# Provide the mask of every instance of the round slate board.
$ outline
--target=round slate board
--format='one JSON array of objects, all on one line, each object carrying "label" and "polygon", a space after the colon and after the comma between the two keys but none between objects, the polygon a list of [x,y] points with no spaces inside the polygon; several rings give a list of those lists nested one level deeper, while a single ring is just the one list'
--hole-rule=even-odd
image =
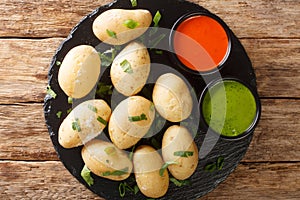
[{"label": "round slate board", "polygon": [[[72,105],[68,103],[68,98],[61,89],[58,83],[58,72],[59,68],[57,61],[61,62],[69,50],[78,45],[85,44],[93,46],[100,52],[110,47],[102,44],[98,49],[100,42],[94,35],[92,31],[92,24],[95,18],[108,9],[118,8],[133,9],[130,0],[119,0],[99,8],[87,16],[73,29],[68,37],[59,47],[52,61],[48,76],[50,86],[57,95],[55,99],[49,95],[45,96],[44,110],[46,122],[54,147],[60,159],[73,176],[93,192],[106,199],[121,199],[118,189],[120,182],[112,181],[98,177],[93,174],[94,184],[90,188],[85,182],[80,175],[81,170],[84,165],[81,155],[81,147],[66,149],[60,146],[58,142],[58,129],[63,120],[67,115],[67,111],[82,101],[93,98],[100,98],[99,96],[91,95],[74,101]],[[218,18],[228,32],[231,39],[231,51],[225,63],[218,73],[214,73],[205,76],[201,76],[194,74],[182,69],[174,62],[172,53],[164,50],[162,55],[157,54],[154,50],[149,49],[152,65],[148,83],[145,87],[138,95],[142,95],[151,100],[151,92],[153,84],[159,75],[168,72],[173,72],[179,75],[186,81],[193,91],[194,103],[194,107],[198,108],[199,100],[201,95],[208,83],[221,77],[226,78],[230,77],[242,80],[245,83],[256,93],[256,78],[250,61],[243,47],[237,38],[222,20],[202,7],[196,4],[181,0],[138,0],[138,6],[134,8],[148,9],[153,15],[159,10],[162,16],[159,26],[170,30],[178,19],[187,13],[200,12],[212,15]],[[234,170],[246,152],[252,138],[253,132],[238,140],[229,140],[221,137],[208,129],[199,114],[199,109],[194,109],[192,117],[185,121],[186,125],[193,134],[194,138],[199,150],[199,163],[195,172],[190,178],[191,184],[186,186],[178,187],[171,183],[166,195],[159,199],[196,199],[210,192]],[[221,157],[225,159],[222,169],[209,172],[203,169],[209,164],[214,163]],[[111,84],[109,73],[109,67],[103,68],[99,82],[107,84]],[[175,123],[165,122],[161,126],[159,131],[153,138],[160,142],[166,128]],[[148,199],[140,193],[134,194],[128,191],[123,199]],[[113,109],[118,102],[111,103],[111,96],[105,96],[104,98]],[[151,138],[144,138],[138,144],[147,144],[152,145]],[[126,181],[129,185],[135,185],[133,173]],[[160,42],[168,46],[168,35]],[[107,127],[101,137],[108,137]],[[59,119],[56,114],[62,110],[62,114]],[[258,99],[258,110],[260,114],[260,103]],[[119,101],[125,98],[119,95],[120,97]],[[160,66],[169,66],[162,69]],[[196,118],[198,123],[194,124]]]}]

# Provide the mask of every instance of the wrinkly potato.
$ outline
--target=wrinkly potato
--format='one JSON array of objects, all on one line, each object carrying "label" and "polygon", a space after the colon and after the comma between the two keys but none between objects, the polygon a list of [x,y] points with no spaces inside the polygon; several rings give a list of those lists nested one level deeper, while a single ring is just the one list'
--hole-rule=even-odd
[{"label": "wrinkly potato", "polygon": [[141,9],[132,10],[118,9],[111,9],[104,12],[97,17],[93,23],[92,29],[97,38],[103,42],[108,44],[115,45],[121,45],[133,40],[140,36],[147,30],[150,25],[152,21],[152,17],[151,13],[147,10]]},{"label": "wrinkly potato", "polygon": [[71,148],[79,146],[87,142],[95,137],[100,134],[107,124],[111,113],[111,109],[105,101],[96,99],[98,100],[89,100],[82,103],[75,107],[64,120],[60,126],[58,134],[58,140],[61,146],[65,148]]},{"label": "wrinkly potato", "polygon": [[110,72],[112,82],[117,91],[126,96],[131,96],[136,94],[141,91],[145,84],[148,78],[150,70],[150,57],[147,49],[142,43],[132,42],[126,46],[115,59],[112,64]]},{"label": "wrinkly potato", "polygon": [[191,113],[193,107],[193,103],[191,95],[189,90],[186,84],[181,78],[174,74],[170,73],[167,73],[160,76],[156,82],[154,87],[152,96],[153,98],[153,102],[157,111],[158,111],[161,116],[168,120],[172,122],[179,122],[189,117]]},{"label": "wrinkly potato", "polygon": [[167,129],[163,137],[162,144],[162,152],[163,158],[165,162],[174,161],[178,163],[173,165],[167,166],[170,172],[176,179],[183,180],[189,178],[193,174],[197,167],[198,163],[198,150],[196,145],[191,135],[187,129],[183,126],[173,125]]},{"label": "wrinkly potato", "polygon": [[155,115],[155,110],[152,102],[140,96],[132,96],[120,102],[113,112],[110,119],[108,129],[111,141],[120,149],[126,149],[136,144],[148,131],[154,119]]},{"label": "wrinkly potato", "polygon": [[129,177],[131,173],[133,167],[132,163],[127,154],[123,151],[114,146],[112,143],[95,139],[89,142],[83,147],[82,152],[82,157],[86,166],[95,174],[101,177],[109,179],[118,181],[123,180]]},{"label": "wrinkly potato", "polygon": [[133,156],[134,171],[137,184],[141,192],[146,196],[152,198],[157,198],[161,197],[165,195],[168,189],[169,183],[169,177],[167,169],[163,171],[163,176],[161,176],[159,172],[164,163],[160,155],[156,151],[155,149],[151,147],[146,145],[142,145],[137,148],[134,153]]},{"label": "wrinkly potato", "polygon": [[60,86],[65,93],[69,96],[73,98],[81,98],[87,95],[93,89],[97,82],[99,77],[100,71],[101,61],[97,51],[91,46],[87,45],[81,45],[73,48],[67,53],[61,64],[58,75],[58,81]]}]

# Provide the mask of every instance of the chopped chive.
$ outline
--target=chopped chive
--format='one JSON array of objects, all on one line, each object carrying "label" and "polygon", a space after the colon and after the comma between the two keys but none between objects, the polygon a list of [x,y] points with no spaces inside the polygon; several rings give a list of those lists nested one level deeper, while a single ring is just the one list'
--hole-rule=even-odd
[{"label": "chopped chive", "polygon": [[101,174],[104,176],[120,176],[125,174],[128,173],[129,168],[127,166],[126,168],[119,170],[114,171],[110,172],[112,171],[107,171]]},{"label": "chopped chive", "polygon": [[117,39],[116,33],[115,32],[108,29],[106,29],[107,34],[111,37]]},{"label": "chopped chive", "polygon": [[119,191],[120,197],[124,198],[123,197],[125,196],[126,192],[126,185],[124,183],[120,183],[119,186]]},{"label": "chopped chive", "polygon": [[128,157],[129,157],[130,160],[132,160],[134,151],[135,149],[135,144],[132,148],[131,152],[130,152]]},{"label": "chopped chive", "polygon": [[116,48],[111,48],[111,49],[104,51],[106,52],[100,53],[100,52],[98,53],[100,57],[101,61],[101,66],[106,67],[110,66],[114,59],[117,53],[116,50]]},{"label": "chopped chive", "polygon": [[178,180],[172,177],[171,176],[170,181],[176,185],[178,187],[184,186],[187,185],[191,185],[191,181],[189,180]]},{"label": "chopped chive", "polygon": [[96,92],[97,96],[98,95],[102,98],[103,98],[108,95],[111,95],[113,93],[112,89],[112,85],[107,85],[104,83],[100,82],[98,85]]},{"label": "chopped chive", "polygon": [[107,155],[115,155],[116,154],[116,150],[115,147],[111,147],[113,146],[109,147],[106,147],[104,150]]},{"label": "chopped chive", "polygon": [[72,122],[72,128],[75,132],[76,131],[80,132],[81,130],[80,123],[78,117],[77,119],[76,117],[74,122]]},{"label": "chopped chive", "polygon": [[135,122],[145,120],[147,120],[147,118],[145,114],[143,113],[139,116],[129,116],[128,118],[130,122]]},{"label": "chopped chive", "polygon": [[97,121],[98,121],[104,125],[105,126],[106,126],[108,122],[102,118],[103,117],[98,116]]},{"label": "chopped chive", "polygon": [[98,112],[97,108],[95,106],[88,104],[88,108],[92,111],[96,113]]},{"label": "chopped chive", "polygon": [[164,172],[166,169],[167,168],[169,167],[167,166],[174,164],[179,164],[177,162],[173,161],[168,161],[170,162],[165,162],[159,171],[160,176],[163,176]]},{"label": "chopped chive", "polygon": [[91,176],[91,172],[86,165],[85,165],[82,170],[81,172],[81,176],[89,186],[93,185],[94,183],[94,181],[92,177]]},{"label": "chopped chive", "polygon": [[191,151],[177,151],[173,153],[174,156],[185,157],[193,156],[193,153],[195,152]]},{"label": "chopped chive", "polygon": [[72,97],[68,97],[68,103],[71,104],[73,103],[73,98]]},{"label": "chopped chive", "polygon": [[162,55],[163,53],[163,51],[159,50],[155,50],[155,53],[159,55]]},{"label": "chopped chive", "polygon": [[131,0],[132,7],[136,7],[137,5],[137,0]]},{"label": "chopped chive", "polygon": [[210,163],[212,164],[207,164],[204,168],[204,170],[208,172],[212,172],[216,170],[216,164],[214,163]]},{"label": "chopped chive", "polygon": [[218,170],[221,170],[223,168],[224,164],[224,157],[220,156],[219,158],[218,156],[217,162],[217,166]]},{"label": "chopped chive", "polygon": [[129,73],[129,74],[133,73],[133,70],[132,70],[130,62],[127,61],[129,60],[124,59],[126,60],[123,60],[120,64],[121,67],[125,73]]},{"label": "chopped chive", "polygon": [[135,193],[133,194],[137,194],[139,191],[139,189],[137,185],[136,184],[133,188],[125,182],[123,182],[119,184],[119,193],[121,197],[124,197],[126,193],[126,191],[129,191]]},{"label": "chopped chive", "polygon": [[150,107],[150,111],[154,111],[155,108],[154,103],[151,103]]},{"label": "chopped chive", "polygon": [[139,23],[131,19],[126,20],[123,24],[127,27],[127,28],[132,29],[136,28],[139,24]]},{"label": "chopped chive", "polygon": [[71,108],[67,110],[67,114],[69,114],[72,110],[72,108]]},{"label": "chopped chive", "polygon": [[59,66],[61,65],[61,62],[60,61],[56,61],[56,65]]},{"label": "chopped chive", "polygon": [[60,119],[62,114],[62,111],[58,111],[56,114],[57,118]]},{"label": "chopped chive", "polygon": [[154,25],[154,27],[158,27],[158,24],[161,19],[162,16],[161,15],[159,11],[157,11],[153,19]]},{"label": "chopped chive", "polygon": [[139,188],[136,184],[133,189],[135,190],[133,191],[135,195],[136,194],[139,192]]},{"label": "chopped chive", "polygon": [[47,88],[47,94],[48,94],[53,98],[55,99],[57,95],[53,90],[52,90],[50,85],[48,85]]},{"label": "chopped chive", "polygon": [[90,174],[91,172],[86,165],[85,165],[82,170],[81,173],[82,178],[84,179],[89,186],[93,185],[94,181]]}]

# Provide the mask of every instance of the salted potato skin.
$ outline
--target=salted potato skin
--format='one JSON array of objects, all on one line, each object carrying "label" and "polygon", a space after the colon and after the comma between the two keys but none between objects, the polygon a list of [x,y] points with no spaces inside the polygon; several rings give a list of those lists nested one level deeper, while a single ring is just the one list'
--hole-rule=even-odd
[{"label": "salted potato skin", "polygon": [[66,55],[61,64],[58,75],[58,81],[61,88],[67,95],[73,98],[81,98],[87,95],[93,89],[97,82],[100,72],[101,61],[97,52],[92,46],[86,45],[80,45],[71,49]]},{"label": "salted potato skin", "polygon": [[[130,10],[122,9],[111,9],[104,12],[97,17],[93,23],[92,29],[97,38],[103,42],[108,44],[115,45],[121,45],[133,40],[142,35],[147,29],[150,25],[152,21],[152,17],[151,13],[147,10],[141,9]],[[132,29],[123,24],[127,21],[125,20],[132,20],[138,23],[138,25]],[[115,37],[111,37],[107,32],[107,30],[114,32],[116,35]]]},{"label": "salted potato skin", "polygon": [[[82,103],[75,107],[63,121],[59,129],[58,136],[58,140],[61,146],[65,148],[71,148],[79,146],[87,142],[95,137],[100,134],[106,126],[105,120],[107,123],[111,114],[111,110],[108,104],[103,100],[95,99],[97,100],[89,100]],[[99,120],[99,116],[104,120],[102,124]]]},{"label": "salted potato skin", "polygon": [[[85,164],[93,173],[101,177],[109,179],[118,181],[123,180],[129,177],[131,173],[133,167],[132,163],[127,154],[123,151],[114,146],[112,143],[96,139],[94,139],[86,144],[82,149],[82,157]],[[119,175],[108,174],[117,171],[125,171],[126,173]]]},{"label": "salted potato skin", "polygon": [[161,116],[168,120],[172,122],[178,122],[188,118],[191,113],[193,105],[192,97],[188,88],[184,81],[178,76],[172,73],[167,73],[160,76],[157,80],[154,87],[152,96],[155,107]]},{"label": "salted potato skin", "polygon": [[[108,129],[111,141],[120,149],[126,149],[136,144],[148,131],[154,119],[155,115],[155,110],[152,102],[140,96],[132,96],[120,102],[113,112],[110,119]],[[144,115],[144,120],[133,121],[129,119],[136,116],[139,116]]]},{"label": "salted potato skin", "polygon": [[133,156],[134,171],[137,184],[141,192],[146,196],[152,198],[157,198],[161,197],[165,195],[168,189],[169,183],[169,177],[167,169],[164,171],[163,176],[160,176],[159,171],[161,167],[162,167],[164,163],[160,155],[156,151],[152,146],[142,145],[137,148],[134,153]]},{"label": "salted potato skin", "polygon": [[[143,44],[136,42],[131,42],[125,47],[115,59],[112,64],[110,72],[112,82],[116,90],[122,94],[126,96],[131,96],[136,94],[141,91],[145,84],[148,78],[150,70],[150,57],[147,48]],[[127,71],[122,68],[122,62],[127,61],[130,65],[130,71]]]},{"label": "salted potato skin", "polygon": [[[196,145],[191,135],[187,129],[183,126],[173,125],[167,129],[163,137],[162,144],[162,152],[163,158],[165,162],[174,161],[178,163],[178,164],[167,166],[170,172],[176,179],[183,180],[189,178],[193,174],[197,167],[198,163],[198,150]],[[179,151],[186,151],[193,152],[192,156],[185,157],[175,156],[174,153]]]}]

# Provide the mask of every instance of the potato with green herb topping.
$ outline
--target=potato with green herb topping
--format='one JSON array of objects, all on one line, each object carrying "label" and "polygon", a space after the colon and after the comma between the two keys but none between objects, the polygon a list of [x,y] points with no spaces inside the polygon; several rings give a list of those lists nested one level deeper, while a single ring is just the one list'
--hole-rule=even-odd
[{"label": "potato with green herb topping", "polygon": [[186,84],[183,79],[176,75],[172,73],[167,73],[160,76],[157,80],[154,87],[152,96],[155,107],[159,114],[166,119],[172,122],[179,122],[189,117],[191,113],[193,105],[191,94]]},{"label": "potato with green herb topping", "polygon": [[71,148],[79,146],[89,141],[94,138],[101,133],[108,123],[109,118],[111,114],[111,110],[108,104],[103,100],[96,99],[94,100],[89,100],[82,103],[75,107],[68,115],[64,120],[60,126],[58,133],[58,140],[61,146],[65,148]]},{"label": "potato with green herb topping", "polygon": [[141,192],[146,196],[152,198],[157,198],[161,197],[165,195],[168,189],[169,183],[169,177],[167,169],[164,170],[162,174],[160,174],[161,169],[164,163],[161,157],[155,149],[150,146],[144,145],[138,147],[135,151],[133,155],[133,159],[134,171],[137,184]]},{"label": "potato with green herb topping", "polygon": [[147,48],[143,44],[136,42],[132,42],[126,46],[119,54],[115,59],[112,64],[110,72],[112,82],[117,91],[126,96],[131,96],[136,94],[141,91],[145,84],[148,78],[150,71],[150,57]]},{"label": "potato with green herb topping", "polygon": [[101,61],[97,51],[91,46],[87,45],[80,45],[73,48],[68,52],[63,60],[59,69],[58,77],[58,81],[60,86],[65,93],[70,97],[75,98],[81,98],[87,95],[95,86],[99,78]]},{"label": "potato with green herb topping", "polygon": [[82,150],[82,157],[85,164],[88,168],[91,171],[95,174],[101,177],[109,179],[118,181],[123,180],[129,177],[131,173],[133,167],[132,163],[127,154],[123,151],[119,149],[114,145],[112,143],[96,139],[86,143]]},{"label": "potato with green herb topping", "polygon": [[150,25],[152,21],[152,17],[151,13],[147,10],[141,9],[130,10],[122,9],[111,9],[104,12],[97,17],[93,23],[92,29],[97,38],[103,42],[108,44],[115,45],[121,45],[133,40],[140,36],[147,30]]},{"label": "potato with green herb topping", "polygon": [[148,131],[154,119],[155,115],[155,110],[152,102],[140,96],[133,96],[129,97],[121,102],[119,104],[115,109],[112,114],[109,123],[108,131],[109,131],[110,138],[117,147],[121,149],[126,149],[136,144]]},{"label": "potato with green herb topping", "polygon": [[167,129],[163,137],[162,144],[162,152],[163,158],[165,162],[177,162],[177,164],[168,166],[170,172],[176,179],[183,180],[189,178],[193,174],[197,167],[198,163],[198,150],[196,145],[191,135],[187,129],[183,126],[173,125]]}]

